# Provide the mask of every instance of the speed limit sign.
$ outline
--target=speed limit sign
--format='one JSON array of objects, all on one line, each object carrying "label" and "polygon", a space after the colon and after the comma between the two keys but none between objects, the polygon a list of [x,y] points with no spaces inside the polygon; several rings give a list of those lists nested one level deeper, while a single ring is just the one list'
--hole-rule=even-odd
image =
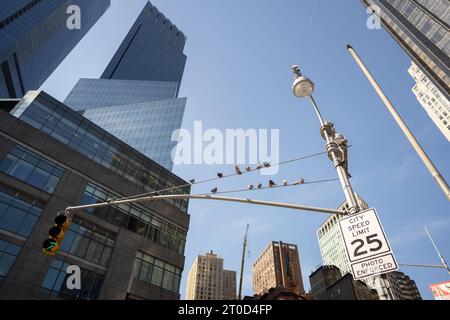
[{"label": "speed limit sign", "polygon": [[351,266],[354,279],[360,279],[377,274],[381,274],[397,270],[398,266],[375,209],[373,208],[354,214],[339,220],[340,229],[344,240],[349,262]]}]

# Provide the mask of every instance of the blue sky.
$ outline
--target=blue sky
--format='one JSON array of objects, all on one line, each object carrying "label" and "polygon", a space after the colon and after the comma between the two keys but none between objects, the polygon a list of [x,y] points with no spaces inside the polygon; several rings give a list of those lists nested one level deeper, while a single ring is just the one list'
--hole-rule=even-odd
[{"label": "blue sky", "polygon": [[[188,57],[180,94],[188,98],[183,127],[192,131],[194,121],[201,120],[205,129],[280,129],[280,161],[322,151],[325,144],[319,135],[319,124],[308,101],[292,97],[291,88],[293,77],[290,68],[295,63],[316,83],[315,97],[325,118],[333,122],[338,131],[345,135],[353,146],[350,150],[350,170],[354,189],[373,207],[377,209],[398,261],[402,263],[439,264],[438,259],[423,229],[426,224],[444,255],[450,259],[450,208],[449,204],[345,48],[346,43],[351,43],[362,57],[444,177],[450,179],[450,145],[428,117],[411,92],[413,81],[407,72],[411,60],[385,30],[369,30],[366,26],[367,15],[360,1],[292,0],[277,1],[261,0],[234,1],[220,0],[152,0],[154,4],[187,35],[185,53]],[[272,239],[298,244],[305,287],[309,289],[309,275],[321,262],[316,230],[328,215],[283,209],[194,200],[190,204],[191,219],[181,291],[183,298],[187,273],[196,255],[213,250],[225,259],[225,268],[239,271],[243,236],[246,222],[250,225],[243,294],[252,294],[251,264]],[[144,5],[146,0],[121,1],[112,0],[111,8],[72,52],[41,88],[62,101],[79,78],[99,77]],[[335,208],[345,199],[338,181],[324,184],[251,193],[253,198]],[[273,180],[304,178],[308,180],[336,177],[330,161],[321,157],[282,166]],[[400,268],[415,280],[424,299],[433,299],[428,284],[449,280],[450,276],[442,269]],[[213,177],[219,171],[232,173],[232,166],[178,165],[173,171],[184,179]],[[254,173],[245,176],[219,181],[222,190],[241,188],[250,183],[267,182],[267,178]],[[194,187],[193,193],[209,191],[212,185]]]}]

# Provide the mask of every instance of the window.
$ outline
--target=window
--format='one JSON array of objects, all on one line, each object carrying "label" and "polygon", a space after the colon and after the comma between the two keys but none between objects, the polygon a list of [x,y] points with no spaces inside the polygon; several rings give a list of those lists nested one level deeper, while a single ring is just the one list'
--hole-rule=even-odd
[{"label": "window", "polygon": [[0,171],[10,175],[35,187],[48,193],[53,193],[60,179],[64,173],[64,169],[61,167],[28,150],[21,146],[15,145],[9,152],[0,164]]},{"label": "window", "polygon": [[[134,205],[129,205],[125,204],[119,206],[105,207],[85,210],[113,224],[124,227],[131,231],[171,249],[176,250],[179,254],[183,254],[185,246],[187,232],[180,228],[155,216],[152,212],[140,208]],[[121,197],[119,195],[113,194],[94,184],[89,183],[85,190],[84,194],[81,200],[81,204],[92,204],[105,201],[108,199]]]},{"label": "window", "polygon": [[136,258],[133,271],[133,276],[158,287],[160,287],[170,291],[178,293],[180,284],[182,270],[176,267],[151,256],[145,254],[141,252],[137,252]]},{"label": "window", "polygon": [[84,221],[75,216],[73,219],[68,231],[67,231],[61,246],[61,250],[92,262],[106,267],[109,263],[112,250],[115,244],[115,235],[99,227]]},{"label": "window", "polygon": [[20,235],[26,237],[30,234],[42,211],[43,204],[40,203],[36,200],[25,198],[21,194],[9,189],[3,188],[0,191],[0,228]]},{"label": "window", "polygon": [[67,268],[69,265],[68,263],[60,260],[54,259],[50,266],[41,286],[44,291],[52,295],[55,295],[66,299],[83,300],[94,300],[98,299],[102,286],[104,277],[101,275],[91,271],[81,268],[81,289],[68,290],[66,286],[66,281],[68,276],[66,272]]},{"label": "window", "polygon": [[0,282],[4,280],[6,277],[9,271],[21,249],[21,247],[12,243],[1,240],[0,241]]}]

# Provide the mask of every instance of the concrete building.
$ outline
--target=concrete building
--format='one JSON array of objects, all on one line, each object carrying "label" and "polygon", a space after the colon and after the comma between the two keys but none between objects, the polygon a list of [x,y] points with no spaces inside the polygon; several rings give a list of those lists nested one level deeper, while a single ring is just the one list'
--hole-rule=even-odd
[{"label": "concrete building", "polygon": [[302,277],[298,249],[296,245],[280,242],[272,241],[268,247],[263,251],[253,265],[253,287],[255,295],[262,295],[267,292],[272,288],[281,288],[289,290],[299,295],[305,294]]},{"label": "concrete building", "polygon": [[362,0],[363,4],[368,7],[378,16],[382,24],[394,39],[406,52],[414,62],[426,76],[449,101],[450,99],[450,7],[447,0]]},{"label": "concrete building", "polygon": [[365,283],[361,281],[355,281],[350,273],[348,273],[343,276],[338,268],[334,266],[321,266],[310,275],[311,294],[315,300],[379,300],[378,294],[376,290],[370,287]]},{"label": "concrete building", "polygon": [[236,271],[227,270],[223,270],[224,274],[223,278],[224,284],[224,300],[236,300],[237,298],[236,277]]},{"label": "concrete building", "polygon": [[[339,219],[338,215],[332,215],[321,225],[317,232],[318,239],[323,265],[334,265],[340,270],[342,274],[351,273],[351,267],[349,263],[344,243],[338,223]],[[368,209],[368,205],[360,196],[356,194],[356,198],[362,210]],[[345,202],[337,208],[339,210],[349,210],[349,205]]]},{"label": "concrete building", "polygon": [[224,260],[212,252],[197,256],[189,272],[187,281],[186,294],[186,300],[229,300],[236,299],[236,272],[223,269]]},{"label": "concrete building", "polygon": [[[20,98],[29,90],[37,90],[106,11],[110,5],[110,0],[27,0],[16,0],[12,1],[0,1],[0,98]],[[67,27],[67,23],[76,12],[71,10],[70,6],[77,6],[80,10],[80,29],[71,29]]]},{"label": "concrete building", "polygon": [[414,280],[410,279],[410,277],[400,271],[390,272],[391,273],[384,274],[376,278],[373,285],[378,292],[380,300],[421,300],[421,296],[419,291]]},{"label": "concrete building", "polygon": [[420,69],[413,61],[412,64],[408,71],[416,83],[412,90],[419,102],[432,120],[449,142],[450,142],[450,102]]},{"label": "concrete building", "polygon": [[365,282],[358,280],[354,280],[351,274],[348,273],[340,278],[328,287],[327,290],[329,300],[379,300],[378,294],[376,290],[369,287]]},{"label": "concrete building", "polygon": [[103,73],[101,79],[80,79],[64,101],[64,103],[104,129],[169,170],[173,168],[172,151],[177,144],[172,138],[173,132],[181,127],[187,98],[178,98],[178,93],[182,78],[186,61],[186,56],[183,52],[186,36],[157,9],[149,1],[141,12],[117,51]]},{"label": "concrete building", "polygon": [[328,288],[335,282],[342,277],[341,272],[336,266],[330,265],[323,265],[311,273],[309,277],[312,297],[316,300],[328,300]]},{"label": "concrete building", "polygon": [[[60,250],[54,257],[42,254],[42,243],[48,236],[48,230],[52,225],[56,214],[70,205],[90,204],[114,198],[154,191],[163,188],[186,184],[186,182],[60,102],[43,92],[31,91],[20,102],[0,101],[0,155],[0,299],[179,299],[179,286],[184,263],[184,251],[189,222],[186,200],[156,201],[77,211],[65,236]],[[66,285],[66,270],[69,265],[78,265],[81,269],[81,290],[69,290]],[[179,192],[190,193],[188,186]],[[4,111],[13,108],[10,114]]]}]

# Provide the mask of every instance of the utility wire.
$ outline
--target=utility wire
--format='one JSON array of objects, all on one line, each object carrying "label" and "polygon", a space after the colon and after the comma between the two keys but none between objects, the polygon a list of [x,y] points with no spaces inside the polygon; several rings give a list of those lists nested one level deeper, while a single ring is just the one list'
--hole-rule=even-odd
[{"label": "utility wire", "polygon": [[[160,193],[195,185],[203,184],[205,183],[223,179],[239,175],[238,173],[231,173],[233,174],[223,175],[223,177],[218,177],[192,182],[194,183],[188,183],[177,186],[165,188],[158,190],[153,191],[126,197],[108,199],[108,201],[125,200],[151,195],[158,194]],[[297,161],[319,156],[328,153],[326,151],[299,157],[292,159],[280,162],[276,164],[271,164],[270,167],[272,167],[286,164]],[[264,167],[256,167],[247,171],[247,170],[241,172],[242,175],[248,173],[257,171],[268,168]]]}]

